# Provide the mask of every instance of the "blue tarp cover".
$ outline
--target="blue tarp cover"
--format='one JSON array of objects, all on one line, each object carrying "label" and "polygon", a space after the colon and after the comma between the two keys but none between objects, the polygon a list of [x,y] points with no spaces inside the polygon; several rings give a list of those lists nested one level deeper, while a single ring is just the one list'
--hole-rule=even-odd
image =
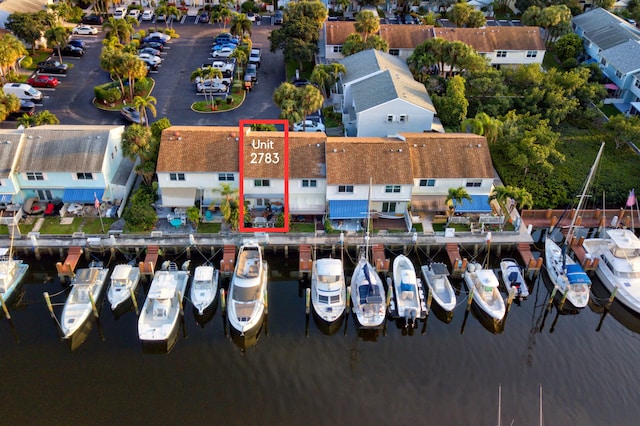
[{"label": "blue tarp cover", "polygon": [[368,200],[329,200],[329,215],[332,220],[344,219],[363,219],[367,218]]},{"label": "blue tarp cover", "polygon": [[70,189],[65,189],[63,195],[63,199],[62,201],[66,203],[70,202],[85,203],[89,204],[94,202],[96,197],[101,202],[104,193],[104,189],[84,189],[72,188]]},{"label": "blue tarp cover", "polygon": [[471,195],[471,201],[464,199],[461,205],[454,201],[455,208],[456,213],[488,213],[492,211],[492,209],[489,203],[488,195]]},{"label": "blue tarp cover", "polygon": [[591,284],[591,281],[587,274],[584,271],[580,265],[576,264],[571,264],[566,266],[566,270],[567,270],[566,274],[570,284]]}]

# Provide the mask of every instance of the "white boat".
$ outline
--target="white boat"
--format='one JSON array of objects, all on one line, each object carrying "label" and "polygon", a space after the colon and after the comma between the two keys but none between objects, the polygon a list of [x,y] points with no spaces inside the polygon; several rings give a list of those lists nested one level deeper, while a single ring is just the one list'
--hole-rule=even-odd
[{"label": "white boat", "polygon": [[314,260],[312,265],[311,288],[311,300],[315,314],[321,319],[329,324],[333,323],[342,317],[344,313],[346,304],[346,289],[343,265],[341,259],[326,258]]},{"label": "white boat", "polygon": [[580,196],[577,208],[570,225],[565,239],[561,246],[559,245],[548,236],[545,241],[545,265],[552,284],[553,286],[558,288],[561,297],[566,296],[566,300],[577,309],[583,308],[588,305],[591,283],[591,281],[580,265],[571,257],[567,251],[567,245],[572,242],[574,236],[575,224],[575,220],[579,215],[591,181],[598,164],[604,148],[603,142],[591,168]]},{"label": "white boat", "polygon": [[206,309],[210,307],[215,300],[218,291],[219,271],[210,265],[203,265],[196,267],[190,290],[190,300],[199,315],[203,315]]},{"label": "white boat", "polygon": [[16,293],[16,291],[24,277],[28,269],[28,265],[19,260],[13,259],[13,257],[10,249],[4,248],[0,248],[0,296],[5,304],[9,304],[13,299]]},{"label": "white boat", "polygon": [[267,262],[263,260],[262,248],[256,243],[249,243],[240,247],[237,263],[231,281],[229,292],[227,315],[230,325],[242,335],[251,335],[258,332],[262,323],[267,295],[268,267]]},{"label": "white boat", "polygon": [[615,299],[635,313],[640,314],[640,240],[630,229],[611,229],[606,231],[607,238],[597,238],[587,239],[582,243],[587,255],[594,259],[598,259],[596,274],[606,288],[611,293],[617,289]]},{"label": "white boat", "polygon": [[170,350],[177,340],[179,328],[179,319],[182,313],[182,302],[188,282],[189,276],[188,271],[178,269],[175,263],[170,262],[165,269],[156,272],[150,286],[149,291],[138,320],[138,333],[143,345],[154,346],[162,346],[165,350]]},{"label": "white boat", "polygon": [[60,322],[63,335],[66,339],[71,338],[82,326],[92,314],[93,308],[91,302],[92,298],[97,308],[98,308],[108,275],[108,269],[103,267],[101,263],[95,263],[86,268],[78,269],[71,283],[71,291],[65,302]]},{"label": "white boat", "polygon": [[354,270],[351,281],[351,295],[353,310],[360,325],[364,328],[378,328],[382,326],[386,316],[386,309],[384,297],[385,292],[382,281],[378,274],[370,263],[365,255],[362,255]]},{"label": "white boat", "polygon": [[426,306],[423,306],[423,298],[424,292],[421,297],[422,287],[416,276],[415,270],[411,261],[405,255],[399,255],[394,259],[393,266],[393,282],[395,297],[395,306],[398,317],[405,319],[405,326],[415,327],[417,324],[416,320],[422,317],[422,312],[426,312]]},{"label": "white boat", "polygon": [[498,324],[504,317],[506,311],[504,301],[498,289],[499,283],[494,271],[490,269],[483,269],[481,265],[476,263],[469,263],[467,270],[464,274],[464,280],[469,291],[473,291],[473,300],[483,313],[492,321],[494,326]]},{"label": "white boat", "polygon": [[448,278],[449,272],[445,264],[435,262],[428,265],[423,265],[421,268],[422,275],[435,302],[439,306],[446,312],[453,312],[457,302],[454,289]]},{"label": "white boat", "polygon": [[515,291],[514,297],[518,298],[521,300],[526,299],[529,295],[528,287],[522,273],[522,269],[515,259],[509,258],[505,258],[501,260],[500,265],[502,280],[508,292]]},{"label": "white boat", "polygon": [[130,300],[131,294],[135,292],[140,280],[140,271],[139,267],[135,267],[127,264],[118,264],[114,269],[110,278],[110,285],[107,294],[107,298],[110,304],[112,311],[116,311],[120,307],[125,306],[125,302]]}]

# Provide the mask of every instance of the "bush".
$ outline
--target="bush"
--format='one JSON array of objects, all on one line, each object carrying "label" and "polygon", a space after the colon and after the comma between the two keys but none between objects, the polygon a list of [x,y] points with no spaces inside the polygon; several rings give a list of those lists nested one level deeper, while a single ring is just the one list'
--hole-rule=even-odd
[{"label": "bush", "polygon": [[21,67],[25,68],[29,68],[32,66],[33,62],[33,58],[31,56],[27,56],[21,60]]},{"label": "bush", "polygon": [[157,216],[155,210],[152,205],[157,199],[157,183],[151,186],[141,185],[132,195],[123,216],[125,221],[124,232],[148,232],[152,230],[157,220]]},{"label": "bush", "polygon": [[259,7],[252,1],[247,1],[241,4],[241,12],[244,13],[252,12],[256,13],[259,12]]},{"label": "bush", "polygon": [[108,103],[115,103],[121,100],[122,98],[122,94],[119,88],[112,88],[107,90],[106,91],[104,100]]}]

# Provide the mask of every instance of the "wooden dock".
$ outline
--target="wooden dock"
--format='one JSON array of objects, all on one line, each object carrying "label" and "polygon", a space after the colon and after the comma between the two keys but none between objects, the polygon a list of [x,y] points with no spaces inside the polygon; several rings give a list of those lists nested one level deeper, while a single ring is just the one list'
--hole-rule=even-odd
[{"label": "wooden dock", "polygon": [[305,274],[310,274],[312,269],[312,261],[313,263],[311,247],[310,245],[299,245],[299,276],[301,277]]},{"label": "wooden dock", "polygon": [[452,267],[452,277],[456,278],[460,278],[463,274],[466,269],[467,263],[467,259],[463,259],[460,253],[459,249],[459,245],[456,243],[446,243],[446,249],[449,260]]},{"label": "wooden dock", "polygon": [[531,272],[535,274],[539,273],[542,266],[543,260],[541,255],[537,260],[531,251],[531,247],[529,243],[522,243],[522,242],[517,245],[517,249],[523,261],[524,265],[526,265],[526,271]]},{"label": "wooden dock", "polygon": [[374,244],[372,247],[373,258],[376,271],[380,273],[381,272],[388,273],[390,266],[390,261],[385,255],[384,244]]},{"label": "wooden dock", "polygon": [[142,276],[146,276],[153,277],[155,272],[155,268],[158,260],[159,254],[159,246],[148,246],[146,251],[146,255],[144,261],[139,263],[140,272]]},{"label": "wooden dock", "polygon": [[220,271],[226,276],[230,276],[233,272],[235,267],[236,247],[233,245],[223,245],[223,258],[220,263]]},{"label": "wooden dock", "polygon": [[70,247],[66,258],[64,262],[56,262],[56,268],[58,273],[58,277],[62,279],[69,278],[69,279],[73,278],[75,274],[74,272],[76,267],[83,252],[81,247],[73,246],[75,247]]}]

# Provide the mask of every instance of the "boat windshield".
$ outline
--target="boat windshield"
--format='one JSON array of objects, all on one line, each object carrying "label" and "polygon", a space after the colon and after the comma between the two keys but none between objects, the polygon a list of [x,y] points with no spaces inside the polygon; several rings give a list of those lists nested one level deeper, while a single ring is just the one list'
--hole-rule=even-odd
[{"label": "boat windshield", "polygon": [[260,286],[256,285],[251,287],[242,287],[234,286],[231,293],[231,298],[236,301],[243,302],[247,302],[254,301],[260,299]]},{"label": "boat windshield", "polygon": [[319,282],[324,283],[329,283],[327,284],[338,282],[340,279],[340,275],[318,275],[318,278]]}]

